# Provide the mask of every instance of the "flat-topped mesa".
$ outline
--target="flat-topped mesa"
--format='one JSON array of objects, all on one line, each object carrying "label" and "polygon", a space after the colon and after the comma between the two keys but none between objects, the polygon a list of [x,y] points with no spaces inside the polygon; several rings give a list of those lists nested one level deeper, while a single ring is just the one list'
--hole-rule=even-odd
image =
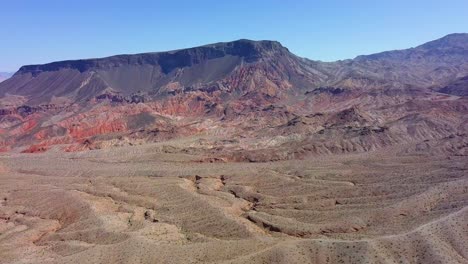
[{"label": "flat-topped mesa", "polygon": [[35,75],[41,72],[52,71],[57,71],[63,69],[74,69],[82,72],[101,69],[107,69],[124,65],[159,65],[162,72],[167,74],[176,68],[188,67],[209,60],[229,56],[240,57],[246,62],[253,62],[264,57],[289,53],[289,51],[278,42],[266,40],[257,41],[242,39],[237,41],[227,42],[223,42],[191,48],[162,52],[157,52],[126,55],[119,55],[101,58],[61,61],[38,65],[28,65],[20,68],[16,75],[31,73]]}]

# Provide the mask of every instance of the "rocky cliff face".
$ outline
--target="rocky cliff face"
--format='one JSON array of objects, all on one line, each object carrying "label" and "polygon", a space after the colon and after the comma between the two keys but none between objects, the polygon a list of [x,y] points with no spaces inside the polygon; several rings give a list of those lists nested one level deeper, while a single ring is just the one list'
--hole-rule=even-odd
[{"label": "rocky cliff face", "polygon": [[[5,151],[11,150],[32,152],[45,151],[55,146],[68,151],[97,148],[125,144],[142,144],[146,142],[202,133],[218,139],[234,138],[236,143],[218,146],[219,140],[208,144],[212,155],[225,155],[226,159],[258,161],[272,159],[286,159],[316,153],[364,151],[402,143],[441,139],[447,137],[463,137],[467,111],[466,84],[465,80],[468,75],[468,34],[453,34],[408,50],[392,51],[358,57],[352,60],[325,63],[297,57],[278,42],[242,40],[174,51],[131,55],[120,55],[106,58],[58,62],[42,65],[23,66],[12,78],[0,83],[0,148]],[[267,155],[258,155],[265,150],[269,150]]]}]

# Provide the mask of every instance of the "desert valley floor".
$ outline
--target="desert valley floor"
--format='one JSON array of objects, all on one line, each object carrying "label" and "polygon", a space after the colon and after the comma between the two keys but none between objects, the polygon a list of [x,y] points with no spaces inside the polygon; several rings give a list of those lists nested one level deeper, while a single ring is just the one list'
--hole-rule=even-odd
[{"label": "desert valley floor", "polygon": [[468,263],[468,158],[464,156],[430,155],[402,155],[398,146],[365,153],[313,156],[298,160],[257,163],[237,162],[200,162],[200,156],[181,153],[169,153],[161,146],[175,146],[200,141],[199,136],[138,146],[68,153],[51,150],[45,153],[33,154],[7,153],[0,155],[0,263],[318,263]]}]

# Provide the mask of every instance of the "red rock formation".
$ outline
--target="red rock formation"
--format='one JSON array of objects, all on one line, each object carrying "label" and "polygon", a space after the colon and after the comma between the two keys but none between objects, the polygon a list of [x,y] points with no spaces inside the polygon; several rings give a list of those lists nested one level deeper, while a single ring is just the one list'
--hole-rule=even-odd
[{"label": "red rock formation", "polygon": [[[224,155],[227,160],[257,160],[280,159],[303,156],[309,153],[324,153],[366,151],[390,145],[425,140],[436,140],[464,130],[468,108],[468,104],[463,92],[464,76],[468,76],[468,63],[464,51],[467,46],[462,43],[466,36],[458,35],[412,49],[358,57],[354,60],[326,63],[312,61],[295,56],[277,42],[242,40],[171,52],[118,56],[100,59],[59,62],[43,65],[25,66],[12,78],[0,84],[0,139],[0,152],[20,148],[27,152],[39,152],[48,150],[54,145],[63,145],[62,149],[72,151],[162,140],[201,133],[239,141],[234,145],[214,147],[207,152],[213,155]],[[436,70],[447,65],[456,66],[451,77]]]}]

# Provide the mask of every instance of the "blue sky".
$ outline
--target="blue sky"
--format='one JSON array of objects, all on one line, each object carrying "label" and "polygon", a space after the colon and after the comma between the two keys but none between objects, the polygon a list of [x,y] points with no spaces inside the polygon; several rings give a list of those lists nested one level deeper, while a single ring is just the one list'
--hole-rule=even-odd
[{"label": "blue sky", "polygon": [[36,1],[15,0],[0,2],[0,71],[16,71],[21,65],[45,63],[60,60],[108,56],[118,54],[169,50],[243,38],[259,40],[264,39],[278,40],[295,54],[312,59],[327,61],[351,58],[361,54],[368,54],[386,50],[409,48],[454,32],[468,32],[468,0],[424,1],[397,0],[387,1],[332,1],[303,1],[257,0],[217,1],[211,0],[187,1],[108,1],[104,0],[56,1],[46,0]]}]

